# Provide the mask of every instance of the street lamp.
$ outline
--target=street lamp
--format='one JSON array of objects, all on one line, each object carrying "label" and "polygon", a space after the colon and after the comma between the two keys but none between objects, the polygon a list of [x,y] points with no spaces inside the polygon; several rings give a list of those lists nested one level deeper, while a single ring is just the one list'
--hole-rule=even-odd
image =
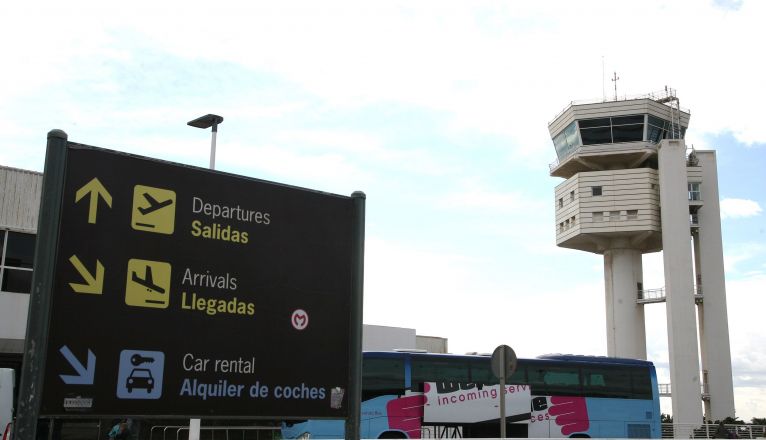
[{"label": "street lamp", "polygon": [[[223,117],[212,114],[208,114],[188,122],[187,125],[203,129],[206,129],[212,127],[212,136],[209,168],[214,171],[215,168],[215,160],[216,140],[218,125],[223,122]],[[199,440],[200,436],[201,419],[190,419],[189,432],[188,436],[189,440]]]},{"label": "street lamp", "polygon": [[208,114],[188,122],[187,125],[203,129],[206,129],[212,127],[212,136],[210,158],[210,169],[215,169],[215,160],[216,140],[218,125],[223,122],[223,117],[212,114]]}]

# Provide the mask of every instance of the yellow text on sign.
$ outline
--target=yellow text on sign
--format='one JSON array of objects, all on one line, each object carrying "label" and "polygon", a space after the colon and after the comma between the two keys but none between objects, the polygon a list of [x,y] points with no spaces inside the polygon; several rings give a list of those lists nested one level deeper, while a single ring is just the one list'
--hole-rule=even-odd
[{"label": "yellow text on sign", "polygon": [[134,188],[133,205],[131,223],[133,229],[164,234],[172,234],[174,230],[176,203],[176,193],[171,190],[141,185],[136,185]]},{"label": "yellow text on sign", "polygon": [[128,264],[125,301],[127,305],[154,308],[167,308],[169,304],[171,275],[171,266],[169,263],[137,259],[129,259]]}]

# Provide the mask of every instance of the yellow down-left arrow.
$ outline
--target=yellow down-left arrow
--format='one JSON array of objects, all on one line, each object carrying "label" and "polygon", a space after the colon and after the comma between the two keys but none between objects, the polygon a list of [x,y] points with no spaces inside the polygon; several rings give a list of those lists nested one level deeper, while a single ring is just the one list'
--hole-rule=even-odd
[{"label": "yellow down-left arrow", "polygon": [[79,189],[76,193],[76,198],[75,202],[79,202],[84,196],[88,194],[90,195],[88,219],[88,223],[95,224],[96,220],[99,195],[110,208],[112,205],[112,197],[111,195],[97,178],[94,178]]},{"label": "yellow down-left arrow", "polygon": [[69,284],[74,291],[78,293],[97,294],[102,294],[104,279],[104,266],[96,259],[96,274],[94,276],[88,271],[80,260],[74,255],[69,258],[69,260],[82,277],[85,282],[84,284],[70,283]]}]

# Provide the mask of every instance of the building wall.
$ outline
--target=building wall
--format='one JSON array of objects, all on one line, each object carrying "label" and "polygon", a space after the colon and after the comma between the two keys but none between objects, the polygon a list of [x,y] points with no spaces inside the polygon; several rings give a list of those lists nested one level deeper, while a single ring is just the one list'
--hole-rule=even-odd
[{"label": "building wall", "polygon": [[32,233],[36,232],[42,185],[42,174],[35,172],[0,166],[0,228]]},{"label": "building wall", "polygon": [[[8,243],[2,241],[7,237],[6,233],[23,233],[32,234],[36,232],[42,185],[42,174],[35,172],[0,166],[0,252],[4,251]],[[24,293],[6,291],[1,287],[7,284],[3,282],[0,286],[0,353],[20,355],[23,350],[30,296],[28,292]],[[7,269],[2,265],[3,273],[7,278],[7,271],[16,269]],[[5,263],[5,254],[0,254],[3,263]]]},{"label": "building wall", "polygon": [[[576,174],[556,187],[555,195],[556,211],[556,245],[600,253],[611,246],[607,243],[597,246],[591,241],[583,240],[583,234],[597,234],[601,236],[643,233],[659,233],[661,229],[658,178],[657,170],[646,168],[584,172]],[[647,241],[642,248],[634,243],[635,247],[646,252],[660,250],[654,248],[653,241]],[[601,195],[594,195],[593,191],[594,187],[601,189]]]},{"label": "building wall", "polygon": [[425,350],[430,353],[448,353],[448,342],[447,338],[430,336],[424,336],[416,335],[416,348],[420,350]]},{"label": "building wall", "polygon": [[363,351],[370,351],[414,350],[424,350],[431,353],[448,353],[448,343],[447,338],[429,336],[424,336],[416,335],[416,329],[364,324],[363,329]]},{"label": "building wall", "polygon": [[388,351],[396,349],[417,349],[416,333],[415,329],[373,325],[363,325],[363,338],[362,345],[363,351]]}]

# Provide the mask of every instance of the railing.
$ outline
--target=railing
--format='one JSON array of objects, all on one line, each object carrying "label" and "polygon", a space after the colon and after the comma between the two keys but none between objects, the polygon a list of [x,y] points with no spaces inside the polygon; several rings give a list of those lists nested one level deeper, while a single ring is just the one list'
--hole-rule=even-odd
[{"label": "railing", "polygon": [[[257,431],[257,438],[260,438],[260,431],[271,431],[271,435],[269,438],[273,439],[277,437],[276,434],[279,434],[280,427],[274,426],[202,426],[199,433],[206,432],[210,432],[210,438],[214,440],[216,437],[216,433],[222,432],[222,438],[226,440],[231,440],[233,431],[237,433],[241,433],[241,436],[233,437],[244,439],[246,432],[253,431]],[[155,430],[162,430],[162,440],[168,440],[172,438],[179,440],[183,438],[188,438],[189,425],[160,425],[154,426],[150,429],[150,440],[154,440],[154,436]],[[183,432],[187,435],[182,436]]]},{"label": "railing", "polygon": [[[666,298],[665,287],[661,288],[640,290],[637,291],[637,303],[642,304],[646,303],[665,302]],[[693,286],[695,302],[700,303],[703,298],[703,293],[701,284]]]},{"label": "railing", "polygon": [[[607,145],[611,145],[608,143],[601,144],[579,145],[571,149],[561,158],[557,157],[552,163],[549,163],[549,172],[552,172],[555,168],[559,166],[562,160],[566,160],[582,151],[584,152],[591,151],[595,148],[601,148]],[[608,153],[619,153],[627,150],[619,150],[613,147],[611,148],[598,150],[599,152]],[[639,143],[655,145],[660,142],[657,142],[647,139],[648,140],[636,141],[633,143]]]},{"label": "railing", "polygon": [[[670,88],[665,90],[651,92],[646,94],[632,95],[624,95],[616,100],[612,99],[607,99],[573,100],[560,111],[556,115],[549,123],[549,125],[558,118],[571,107],[575,105],[595,104],[600,103],[607,102],[624,101],[642,99],[650,99],[664,104],[669,106],[667,103],[673,92]],[[679,110],[690,115],[689,109],[678,107]]]},{"label": "railing", "polygon": [[420,439],[428,439],[435,438],[433,439],[454,438],[463,438],[463,434],[462,427],[458,426],[453,427],[447,426],[422,426]]},{"label": "railing", "polygon": [[666,297],[664,286],[663,288],[640,290],[638,292],[638,303],[660,302],[665,301]]},{"label": "railing", "polygon": [[[662,423],[661,428],[662,438],[687,438],[702,439],[723,438],[722,434],[716,435],[720,425],[710,423],[701,425],[668,423]],[[724,426],[730,438],[751,439],[760,438],[766,436],[766,427],[763,425],[750,425],[726,424]]]},{"label": "railing", "polygon": [[[671,387],[671,383],[664,383],[662,384],[658,384],[658,391],[660,396],[664,397],[668,397],[672,396]],[[702,400],[706,400],[710,398],[708,383],[704,383],[700,385],[701,391],[701,396]]]},{"label": "railing", "polygon": [[[549,172],[552,172],[555,168],[559,166],[560,162],[561,161],[557,158],[553,162],[549,164]],[[570,155],[565,156],[568,158],[569,156]]]}]

